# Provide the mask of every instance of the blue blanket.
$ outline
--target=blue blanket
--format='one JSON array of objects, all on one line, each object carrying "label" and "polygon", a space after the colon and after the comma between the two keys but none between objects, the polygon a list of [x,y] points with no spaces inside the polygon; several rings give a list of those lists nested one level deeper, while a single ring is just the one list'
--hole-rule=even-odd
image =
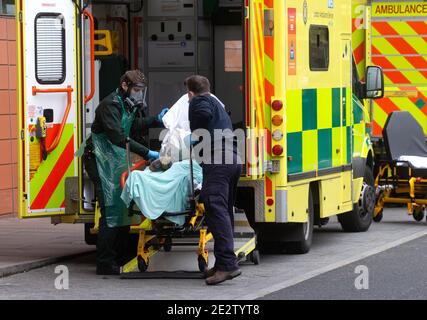
[{"label": "blue blanket", "polygon": [[[168,212],[170,213],[184,211],[188,209],[188,198],[191,192],[190,185],[190,164],[188,159],[184,161],[174,163],[170,169],[164,172],[153,172],[148,168],[143,171],[133,171],[128,179],[120,197],[129,208],[132,199],[145,217],[151,220],[159,218],[163,213]],[[194,182],[197,184],[202,184],[202,169],[199,164],[193,161]],[[179,225],[185,224],[185,216],[179,216],[177,217],[167,217],[167,219]]]}]

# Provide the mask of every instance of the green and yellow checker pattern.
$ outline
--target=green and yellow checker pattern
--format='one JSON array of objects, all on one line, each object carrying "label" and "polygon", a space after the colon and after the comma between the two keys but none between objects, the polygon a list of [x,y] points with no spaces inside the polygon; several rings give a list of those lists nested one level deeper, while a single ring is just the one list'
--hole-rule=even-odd
[{"label": "green and yellow checker pattern", "polygon": [[287,140],[288,174],[296,174],[326,169],[350,164],[352,159],[352,145],[351,88],[328,88],[293,90],[287,91]]}]

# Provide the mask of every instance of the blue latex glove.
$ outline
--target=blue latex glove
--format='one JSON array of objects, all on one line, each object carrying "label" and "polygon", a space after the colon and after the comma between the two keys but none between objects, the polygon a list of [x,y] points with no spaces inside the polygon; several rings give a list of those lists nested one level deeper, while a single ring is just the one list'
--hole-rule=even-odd
[{"label": "blue latex glove", "polygon": [[184,143],[187,148],[191,147],[190,146],[190,145],[194,145],[198,142],[197,140],[193,140],[192,135],[193,134],[191,134],[187,135],[184,139]]},{"label": "blue latex glove", "polygon": [[149,151],[147,155],[148,160],[153,161],[159,159],[159,152],[154,151],[150,150]]},{"label": "blue latex glove", "polygon": [[169,110],[169,108],[163,108],[161,112],[158,114],[157,119],[160,122],[162,122],[162,120],[164,116]]}]

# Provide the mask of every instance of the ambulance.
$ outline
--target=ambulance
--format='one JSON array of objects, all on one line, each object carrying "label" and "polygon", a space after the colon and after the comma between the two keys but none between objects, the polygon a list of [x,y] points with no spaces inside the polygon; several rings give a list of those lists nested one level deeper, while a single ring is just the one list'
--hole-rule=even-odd
[{"label": "ambulance", "polygon": [[[211,80],[214,92],[224,103],[230,112],[234,128],[244,130],[246,142],[244,171],[239,186],[236,207],[243,210],[251,227],[255,230],[259,247],[267,250],[273,248],[295,253],[308,253],[312,242],[313,227],[325,225],[331,216],[337,216],[345,232],[365,232],[371,224],[375,198],[373,175],[374,153],[370,135],[370,101],[381,98],[384,93],[384,81],[382,69],[367,62],[363,66],[355,60],[353,20],[356,13],[368,16],[366,11],[356,12],[355,3],[349,0],[138,0],[132,1],[16,0],[17,22],[19,136],[19,217],[24,218],[51,217],[53,223],[84,223],[87,243],[94,243],[96,230],[94,193],[92,184],[85,173],[81,159],[74,155],[89,132],[98,103],[117,87],[119,77],[126,69],[139,68],[148,76],[147,102],[150,114],[157,114],[164,106],[170,106],[185,92],[184,79],[191,74],[202,74]],[[147,138],[152,149],[159,147],[159,131],[153,130]]]},{"label": "ambulance", "polygon": [[427,138],[427,5],[426,1],[375,1],[369,2],[365,0],[353,2],[353,34],[354,44],[353,49],[359,77],[364,80],[366,65],[374,64],[382,67],[384,72],[385,88],[385,98],[367,102],[372,122],[369,126],[377,165],[384,157],[384,142],[382,136],[382,131],[389,115],[395,111],[408,111],[417,121],[423,129]]}]

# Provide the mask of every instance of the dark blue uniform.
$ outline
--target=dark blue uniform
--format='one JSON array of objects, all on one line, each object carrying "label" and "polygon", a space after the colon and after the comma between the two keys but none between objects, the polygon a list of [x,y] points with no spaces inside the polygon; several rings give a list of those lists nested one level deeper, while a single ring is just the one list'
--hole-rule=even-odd
[{"label": "dark blue uniform", "polygon": [[[235,201],[237,186],[242,170],[237,151],[236,143],[233,143],[234,137],[230,135],[221,138],[223,143],[215,143],[214,130],[233,130],[232,123],[230,117],[217,99],[209,95],[201,95],[193,98],[190,103],[189,112],[190,127],[192,132],[198,129],[204,129],[208,130],[211,136],[211,157],[212,161],[220,159],[223,161],[215,161],[215,163],[201,163],[203,170],[203,184],[200,199],[205,204],[207,225],[214,238],[214,252],[216,260],[214,268],[220,271],[233,271],[238,269],[237,260],[234,251],[233,231],[234,221],[233,208]],[[231,164],[225,164],[224,160],[226,152],[231,152],[233,160]]]}]

